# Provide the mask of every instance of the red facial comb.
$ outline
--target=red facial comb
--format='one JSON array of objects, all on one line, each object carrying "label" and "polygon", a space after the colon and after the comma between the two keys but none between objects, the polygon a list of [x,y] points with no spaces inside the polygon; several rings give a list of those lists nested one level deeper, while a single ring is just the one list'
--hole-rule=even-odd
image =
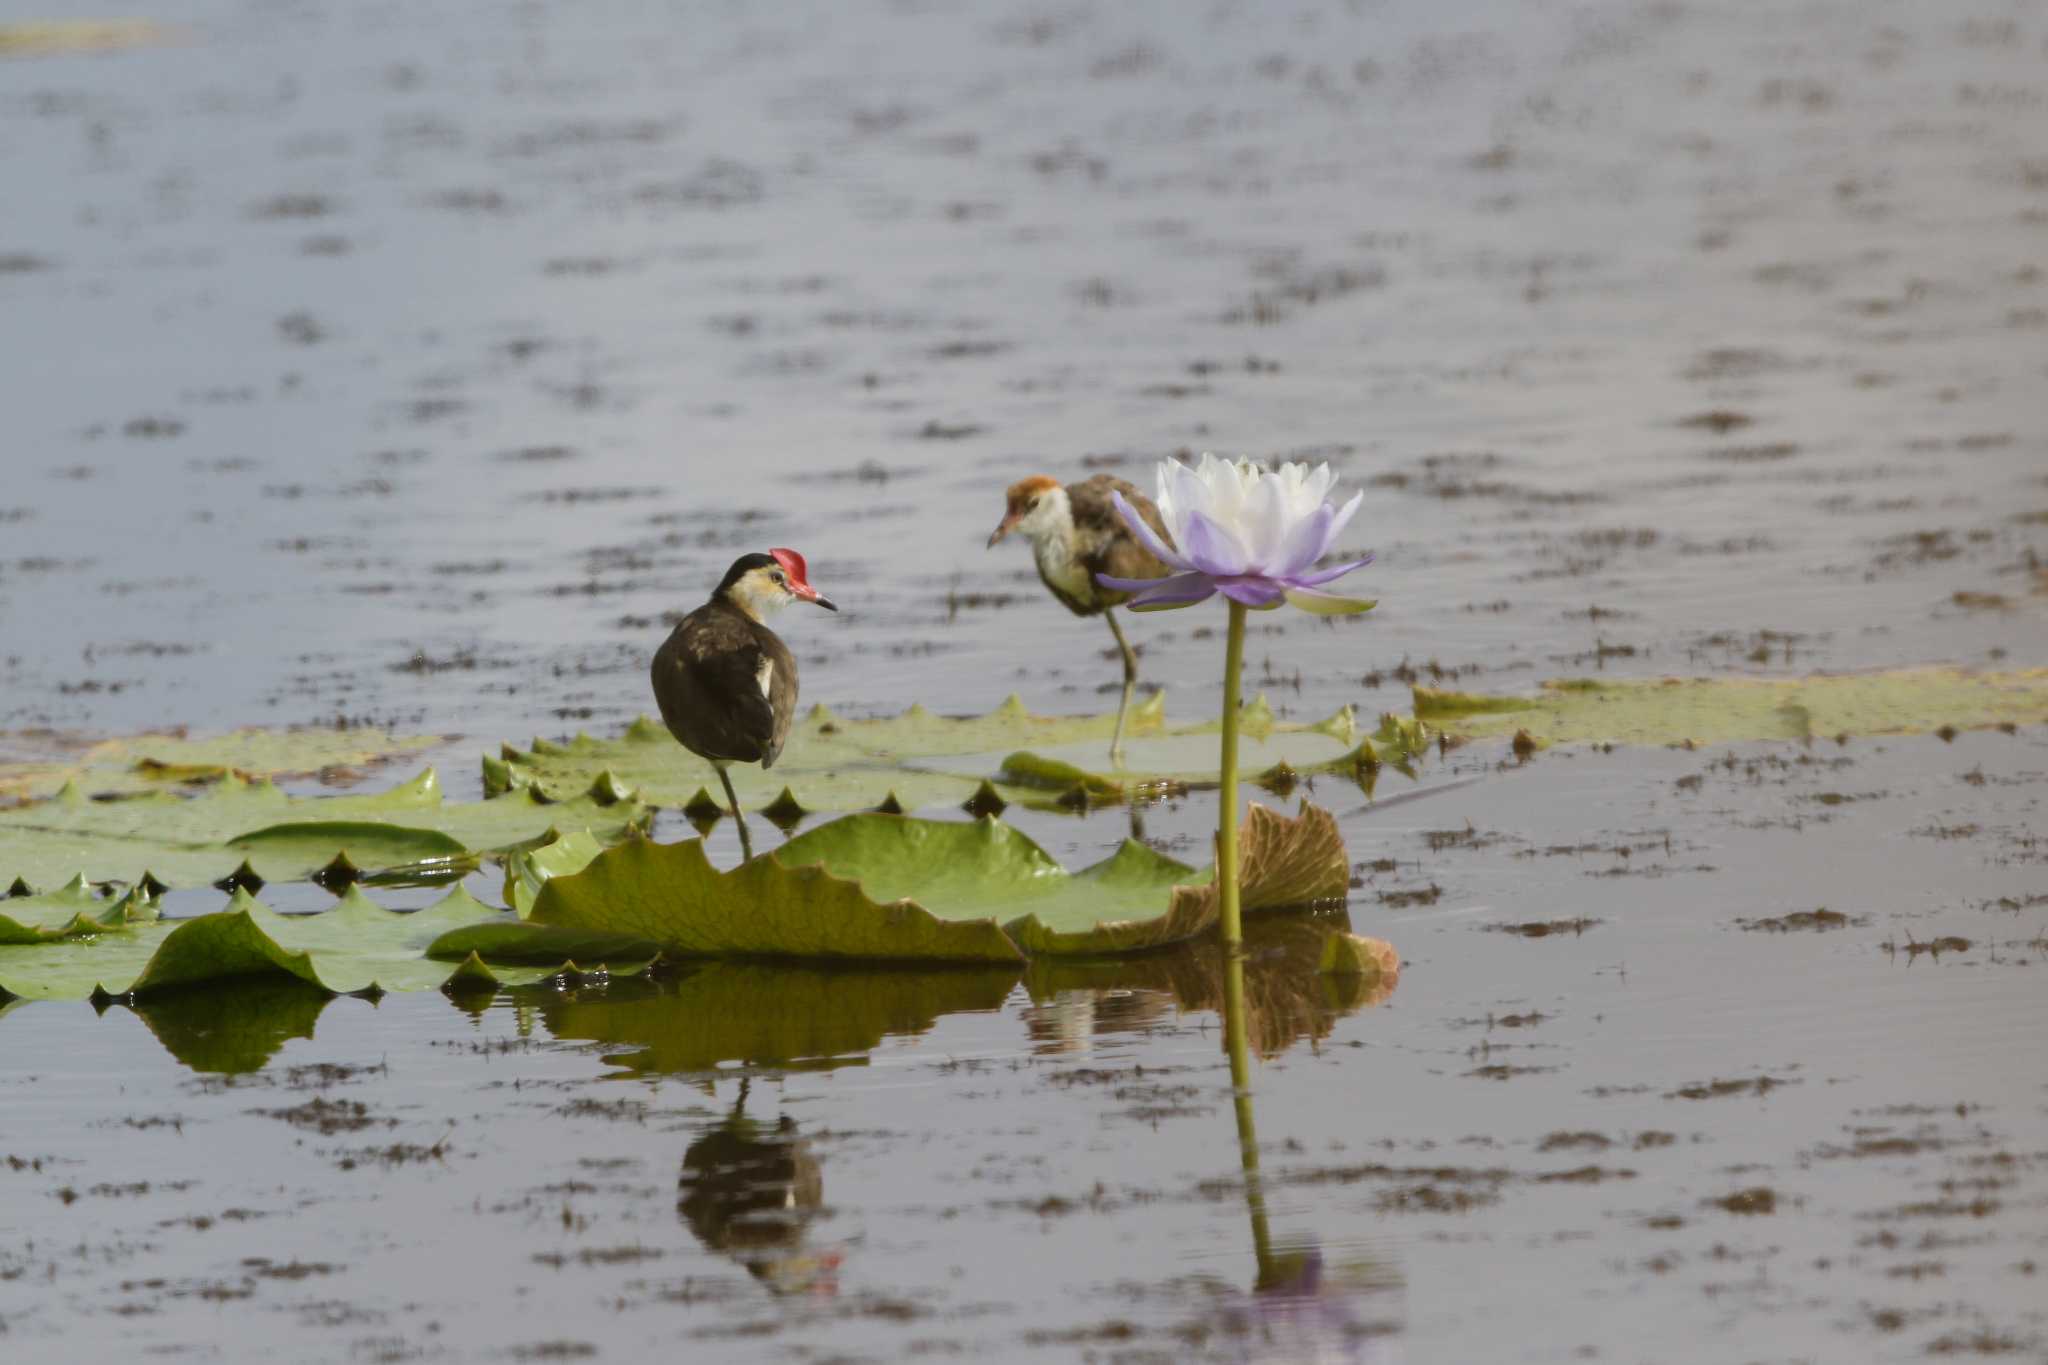
[{"label": "red facial comb", "polygon": [[770,555],[780,564],[795,583],[808,585],[807,565],[803,556],[797,551],[786,548],[771,548]]}]

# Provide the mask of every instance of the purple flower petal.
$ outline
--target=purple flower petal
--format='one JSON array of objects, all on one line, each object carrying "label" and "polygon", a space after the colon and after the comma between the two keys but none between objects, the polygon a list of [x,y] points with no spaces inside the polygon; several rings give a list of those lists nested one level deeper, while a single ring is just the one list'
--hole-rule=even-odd
[{"label": "purple flower petal", "polygon": [[1362,557],[1330,568],[1286,575],[1286,582],[1299,587],[1313,587],[1330,582],[1373,562],[1374,554],[1368,553]]},{"label": "purple flower petal", "polygon": [[1185,558],[1195,570],[1219,578],[1233,577],[1247,573],[1250,568],[1247,554],[1241,542],[1231,531],[1202,512],[1191,512],[1185,524]]},{"label": "purple flower petal", "polygon": [[1101,573],[1097,573],[1094,578],[1098,585],[1116,591],[1133,593],[1145,591],[1169,580],[1163,577],[1125,578]]},{"label": "purple flower petal", "polygon": [[1217,589],[1232,600],[1256,609],[1266,609],[1278,606],[1284,598],[1285,590],[1279,585],[1263,577],[1243,576],[1221,579],[1216,584]]},{"label": "purple flower petal", "polygon": [[[1209,598],[1216,590],[1216,584],[1208,577],[1199,573],[1187,573],[1166,578],[1142,581],[1144,585],[1136,591],[1126,604],[1132,611],[1164,610],[1193,605]],[[1133,580],[1103,579],[1099,575],[1099,580],[1113,586]]]},{"label": "purple flower petal", "polygon": [[1327,550],[1333,513],[1328,504],[1322,504],[1282,539],[1275,555],[1264,567],[1268,574],[1277,578],[1288,578],[1310,567]]},{"label": "purple flower petal", "polygon": [[1187,560],[1168,547],[1153,529],[1119,492],[1112,490],[1112,500],[1116,511],[1141,545],[1170,568],[1185,571],[1194,568]]}]

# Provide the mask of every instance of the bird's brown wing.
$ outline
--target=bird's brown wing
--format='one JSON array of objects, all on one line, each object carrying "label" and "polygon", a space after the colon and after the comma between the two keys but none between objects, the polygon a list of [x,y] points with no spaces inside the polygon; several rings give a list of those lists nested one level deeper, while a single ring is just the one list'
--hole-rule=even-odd
[{"label": "bird's brown wing", "polygon": [[[741,762],[770,761],[780,748],[776,711],[759,683],[761,666],[769,657],[756,633],[767,634],[741,614],[714,602],[687,615],[656,654],[653,666],[653,689],[668,729],[684,747],[708,759]],[[793,693],[786,709],[794,709]]]},{"label": "bird's brown wing", "polygon": [[1067,487],[1080,558],[1090,572],[1125,578],[1153,578],[1166,576],[1172,571],[1137,540],[1116,510],[1110,494],[1119,492],[1167,546],[1175,545],[1154,502],[1127,481],[1105,472]]}]

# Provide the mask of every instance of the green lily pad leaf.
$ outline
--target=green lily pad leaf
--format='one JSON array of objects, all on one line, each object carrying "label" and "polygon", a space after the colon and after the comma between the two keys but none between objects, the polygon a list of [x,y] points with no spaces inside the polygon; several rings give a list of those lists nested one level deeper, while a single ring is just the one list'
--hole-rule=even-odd
[{"label": "green lily pad leaf", "polygon": [[1020,953],[990,918],[945,919],[910,901],[880,904],[856,884],[814,866],[790,868],[771,852],[727,872],[712,867],[699,839],[664,845],[637,838],[602,853],[581,872],[547,880],[529,917],[532,923],[627,935],[660,944],[670,956],[982,962],[1020,962]]},{"label": "green lily pad leaf", "polygon": [[115,901],[96,896],[81,876],[57,891],[38,896],[0,899],[0,944],[34,944],[52,940],[106,932],[133,923],[149,922],[157,918],[156,902],[138,888]]},{"label": "green lily pad leaf", "polygon": [[0,734],[0,799],[36,799],[53,795],[69,785],[92,795],[133,794],[237,777],[245,781],[316,773],[328,768],[368,766],[443,744],[443,737],[398,735],[372,728],[246,729],[210,738],[194,739],[179,735],[149,734],[93,741],[42,733]]},{"label": "green lily pad leaf", "polygon": [[136,883],[148,872],[170,887],[216,884],[234,876],[244,864],[263,881],[303,880],[346,852],[350,865],[364,872],[511,849],[541,836],[555,825],[589,829],[596,838],[617,839],[649,817],[645,807],[630,801],[601,804],[589,796],[552,805],[526,790],[479,802],[446,804],[432,768],[406,783],[376,795],[290,798],[270,783],[228,778],[194,798],[160,792],[121,800],[90,801],[73,785],[51,800],[0,811],[0,882],[16,876],[35,886],[57,885],[74,876]]},{"label": "green lily pad leaf", "polygon": [[[883,809],[891,798],[905,811],[996,797],[1045,807],[1047,791],[1116,800],[1127,793],[1216,784],[1218,722],[1170,728],[1159,693],[1133,708],[1126,732],[1127,769],[1102,773],[1115,716],[1051,717],[1033,715],[1014,697],[985,716],[939,717],[916,705],[898,716],[848,721],[820,708],[798,721],[773,770],[737,764],[728,771],[744,809],[767,811],[784,798],[804,812],[844,812]],[[615,740],[580,735],[566,744],[536,740],[528,751],[511,749],[483,760],[486,791],[530,787],[559,800],[604,783],[635,790],[649,803],[715,819],[717,778],[711,766],[680,747],[660,724],[642,717]],[[1244,748],[1265,759],[1260,768],[1285,759],[1304,772],[1355,768],[1356,723],[1349,707],[1316,724],[1277,722],[1263,696],[1245,707],[1240,724]]]},{"label": "green lily pad leaf", "polygon": [[[1066,792],[1081,791],[1092,801],[1110,801],[1216,787],[1220,782],[1217,726],[1204,726],[1150,739],[1126,742],[1125,768],[1112,770],[1101,766],[1104,756],[1098,747],[1068,746],[1052,752],[1017,752],[1004,758],[996,780],[1014,787],[1035,787]],[[1284,768],[1300,776],[1325,773],[1356,774],[1366,757],[1350,736],[1315,727],[1274,726],[1261,738],[1242,736],[1239,747],[1240,771],[1257,773]]]},{"label": "green lily pad leaf", "polygon": [[1171,914],[1174,886],[1211,877],[1128,839],[1110,859],[1072,874],[1023,833],[1000,821],[942,822],[857,813],[822,826],[786,843],[773,855],[786,866],[820,865],[832,875],[853,880],[876,899],[913,901],[948,919],[978,916],[1002,917],[1006,934],[1027,953],[1133,951],[1191,936],[1204,925]]},{"label": "green lily pad leaf", "polygon": [[557,972],[565,962],[646,965],[661,953],[660,945],[635,936],[567,927],[500,920],[453,929],[437,938],[424,949],[425,956],[438,960],[464,961],[472,958],[486,963],[543,966]]},{"label": "green lily pad leaf", "polygon": [[611,1045],[603,1060],[634,1075],[702,1072],[728,1062],[816,1069],[866,1064],[867,1054],[886,1037],[921,1034],[943,1015],[1001,1009],[1019,978],[1016,965],[937,970],[829,968],[757,963],[703,963],[669,980],[616,982],[592,1001],[550,992],[538,1007],[543,1024],[555,1038]]},{"label": "green lily pad leaf", "polygon": [[1604,682],[1569,680],[1550,682],[1534,697],[1498,697],[1414,688],[1416,717],[1465,738],[1510,735],[1524,729],[1535,744],[1600,741],[1636,745],[1710,744],[1754,740],[1828,738],[1841,734],[1910,734],[2048,722],[2048,669],[1980,673],[1950,668],[1925,668],[1786,679],[1716,678]]},{"label": "green lily pad leaf", "polygon": [[241,855],[247,866],[266,882],[305,880],[343,855],[357,867],[385,868],[461,859],[469,854],[465,845],[440,831],[365,821],[311,820],[274,825],[235,837],[224,847]]},{"label": "green lily pad leaf", "polygon": [[1354,755],[1361,767],[1370,770],[1384,764],[1413,775],[1414,760],[1425,754],[1433,739],[1430,729],[1419,719],[1383,714],[1378,728],[1361,742]]},{"label": "green lily pad leaf", "polygon": [[[992,818],[952,823],[862,812],[829,822],[728,873],[711,868],[699,839],[664,846],[637,839],[597,854],[582,871],[543,880],[529,922],[650,940],[674,957],[754,957],[887,961],[1019,961],[1026,955],[1101,955],[1133,952],[1195,937],[1215,924],[1220,910],[1212,876],[1128,840],[1110,859],[1071,874],[1026,835]],[[1334,903],[1348,893],[1349,866],[1332,816],[1307,804],[1293,819],[1254,805],[1241,831],[1242,907],[1248,912]],[[512,952],[519,930],[509,927],[490,943],[500,952]],[[465,936],[437,952],[481,946]]]},{"label": "green lily pad leaf", "polygon": [[537,847],[514,852],[507,858],[504,896],[507,903],[522,919],[530,914],[542,887],[549,878],[581,871],[606,847],[585,828],[565,834],[550,830],[553,838]]},{"label": "green lily pad leaf", "polygon": [[[243,978],[294,978],[334,993],[433,989],[484,970],[479,962],[453,968],[425,958],[425,947],[454,928],[511,919],[507,913],[484,906],[459,888],[426,909],[410,912],[387,911],[353,888],[329,910],[315,914],[281,915],[239,891],[222,911],[185,920],[130,924],[104,933],[23,946],[0,945],[0,991],[38,999],[138,995]],[[599,966],[558,961],[550,967],[512,966],[491,969],[491,980],[506,984],[529,982],[560,972]],[[640,970],[644,960],[622,964],[620,971]]]}]

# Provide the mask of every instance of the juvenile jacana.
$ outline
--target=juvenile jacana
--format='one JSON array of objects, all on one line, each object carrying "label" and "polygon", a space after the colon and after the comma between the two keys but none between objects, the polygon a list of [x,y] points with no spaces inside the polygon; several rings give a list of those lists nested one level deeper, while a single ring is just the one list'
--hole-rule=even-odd
[{"label": "juvenile jacana", "polygon": [[737,558],[706,603],[684,617],[655,655],[652,667],[653,691],[665,723],[679,743],[715,766],[740,834],[744,858],[752,859],[750,838],[726,768],[735,761],[772,767],[787,738],[798,696],[798,669],[790,649],[764,624],[765,618],[792,602],[807,602],[835,612],[838,608],[809,584],[804,556],[787,548]]},{"label": "juvenile jacana", "polygon": [[1137,679],[1137,660],[1112,610],[1130,595],[1100,586],[1095,578],[1098,573],[1124,578],[1166,577],[1171,571],[1133,537],[1114,509],[1111,492],[1120,493],[1170,547],[1173,542],[1154,503],[1127,481],[1100,473],[1089,479],[1063,486],[1048,476],[1032,476],[1008,488],[1006,514],[987,541],[991,548],[1014,530],[1029,539],[1040,578],[1053,596],[1077,616],[1102,615],[1114,637],[1124,665],[1124,683],[1110,751],[1111,764],[1123,765],[1122,734]]}]

